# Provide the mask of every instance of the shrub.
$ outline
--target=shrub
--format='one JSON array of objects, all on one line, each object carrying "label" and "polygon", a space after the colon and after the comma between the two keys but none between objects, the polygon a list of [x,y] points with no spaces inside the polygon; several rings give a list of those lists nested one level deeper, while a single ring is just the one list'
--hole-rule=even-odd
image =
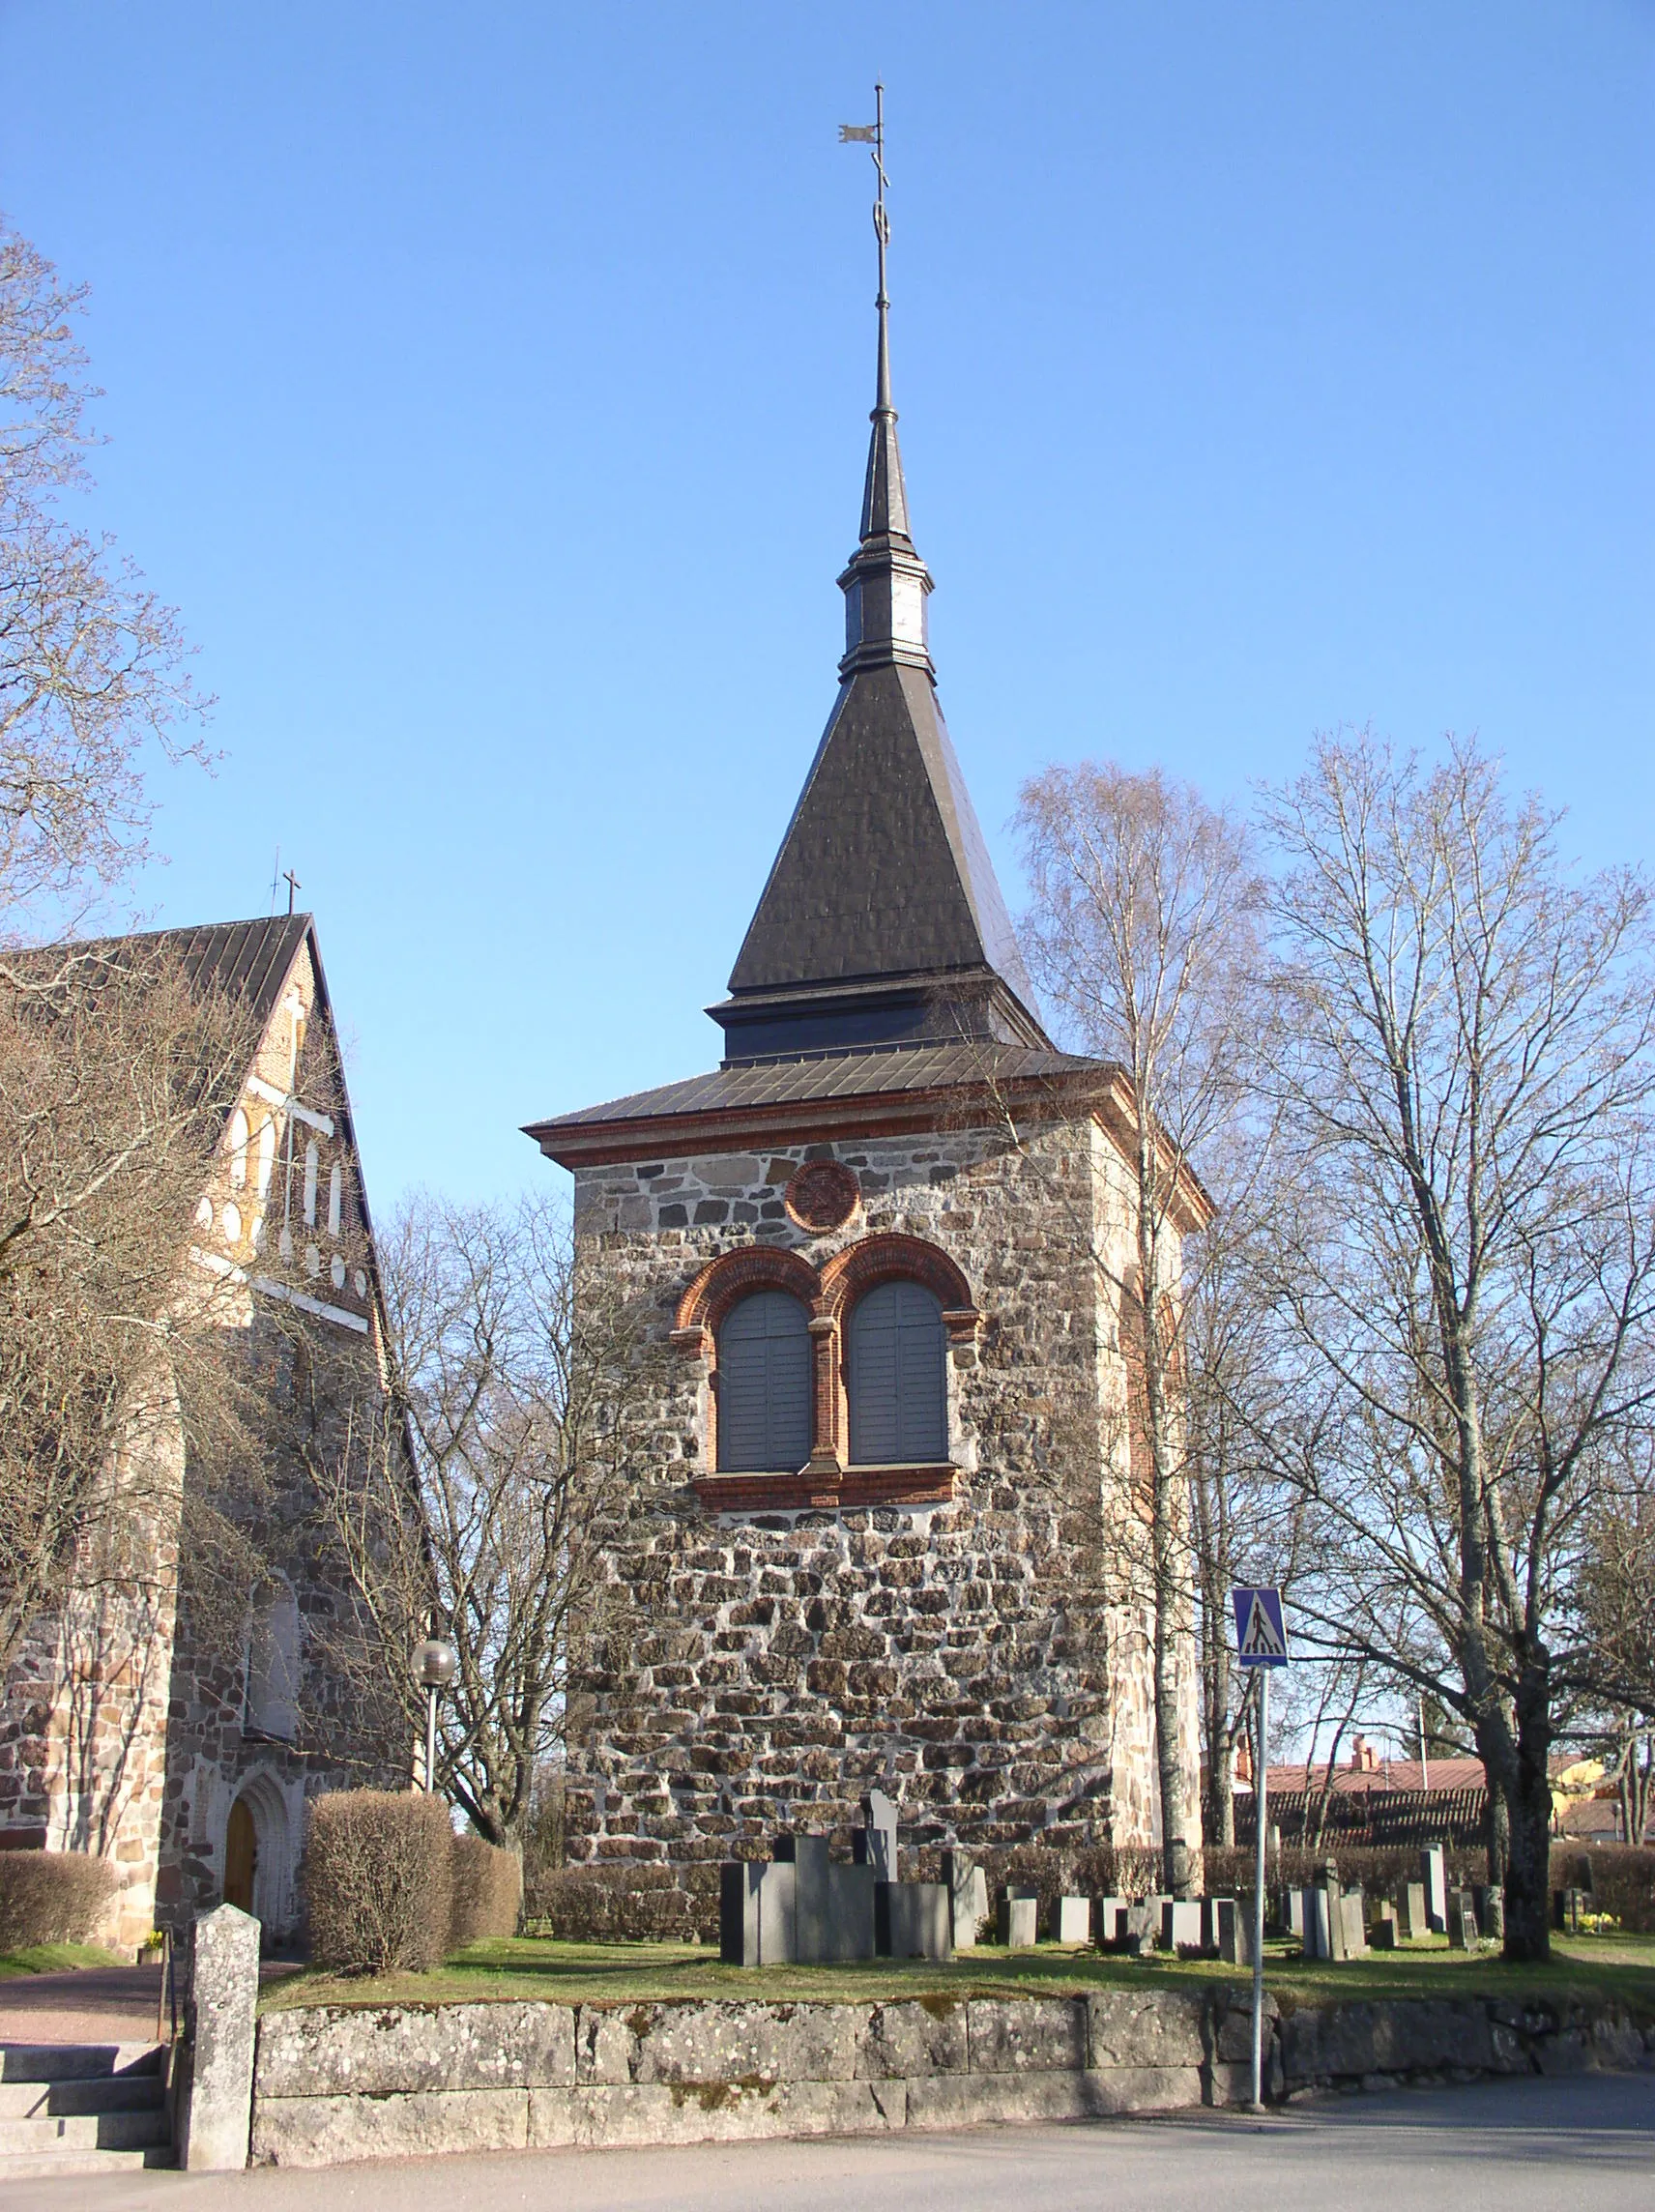
[{"label": "shrub", "polygon": [[311,1805],[303,1878],[313,1958],[318,1965],[341,1973],[372,1973],[398,1969],[424,1971],[441,1963],[449,1946],[453,1880],[454,1841],[446,1801],[422,1792],[394,1792],[362,1790],[324,1795]]},{"label": "shrub", "polygon": [[111,1863],[77,1852],[42,1851],[0,1851],[0,1954],[41,1945],[88,1942],[102,1919],[117,1882]]},{"label": "shrub", "polygon": [[522,1900],[523,1884],[521,1864],[513,1852],[492,1846],[479,1836],[469,1834],[454,1837],[452,1848],[452,1897],[449,1946],[456,1950],[476,1941],[510,1936],[515,1933]]},{"label": "shrub", "polygon": [[538,1872],[526,1901],[529,1913],[557,1938],[575,1941],[717,1940],[719,1874],[716,1864],[673,1868],[645,1862]]}]

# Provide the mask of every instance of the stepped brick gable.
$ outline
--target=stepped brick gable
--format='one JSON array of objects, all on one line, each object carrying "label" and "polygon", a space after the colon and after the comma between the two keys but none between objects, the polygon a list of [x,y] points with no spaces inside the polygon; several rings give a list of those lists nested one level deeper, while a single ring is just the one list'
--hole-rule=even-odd
[{"label": "stepped brick gable", "polygon": [[[528,1133],[575,1178],[575,1230],[586,1267],[646,1315],[661,1378],[628,1512],[603,1534],[611,1598],[569,1703],[568,1831],[574,1859],[695,1865],[762,1853],[777,1828],[848,1830],[872,1786],[897,1801],[906,1843],[1094,1846],[1150,1842],[1157,1829],[1149,1636],[1132,1477],[1131,1395],[1117,1309],[1134,1249],[1118,1070],[1057,1051],[1045,1033],[937,699],[924,615],[931,580],[912,541],[890,390],[883,275],[878,383],[858,548],[843,574],[848,634],[838,696],[714,1019],[726,1037],[717,1071],[532,1125]],[[1181,1740],[1192,1804],[1198,1796],[1193,1651]]]}]

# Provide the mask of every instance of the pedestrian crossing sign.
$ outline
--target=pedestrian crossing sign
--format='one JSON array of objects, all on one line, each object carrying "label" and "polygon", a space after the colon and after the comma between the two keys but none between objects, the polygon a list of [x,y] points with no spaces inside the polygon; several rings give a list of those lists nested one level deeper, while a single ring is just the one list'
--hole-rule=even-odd
[{"label": "pedestrian crossing sign", "polygon": [[1242,1667],[1276,1667],[1288,1664],[1288,1646],[1280,1590],[1274,1587],[1239,1587],[1233,1590],[1237,1638],[1237,1660]]}]

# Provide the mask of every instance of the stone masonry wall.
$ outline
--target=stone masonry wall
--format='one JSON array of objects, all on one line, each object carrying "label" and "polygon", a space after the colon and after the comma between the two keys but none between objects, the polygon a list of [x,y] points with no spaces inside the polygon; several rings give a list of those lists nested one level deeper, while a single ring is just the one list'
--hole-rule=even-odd
[{"label": "stone masonry wall", "polygon": [[[1123,1187],[1113,1149],[1090,1121],[1049,1124],[1012,1147],[1002,1132],[970,1128],[580,1171],[575,1224],[585,1257],[647,1309],[661,1364],[646,1470],[609,1545],[615,1614],[571,1702],[568,1834],[575,1861],[644,1859],[688,1865],[759,1852],[777,1826],[846,1830],[872,1785],[897,1800],[907,1844],[1093,1846],[1149,1840],[1154,1799],[1147,1624],[1142,1599],[1099,1557],[1099,1529],[1124,1503],[1124,1377],[1114,1318],[1087,1246],[1094,1227],[1124,1239]],[[953,1502],[922,1507],[715,1516],[697,1500],[709,1388],[707,1363],[668,1348],[678,1299],[706,1262],[754,1241],[785,1244],[818,1266],[859,1237],[897,1231],[941,1246],[964,1270],[984,1322],[978,1346],[955,1346],[949,1371],[950,1455],[959,1470]],[[813,1237],[789,1219],[781,1191],[803,1161],[827,1158],[857,1176],[861,1208],[841,1231]]]},{"label": "stone masonry wall", "polygon": [[[1162,1990],[1112,1987],[1078,1995],[1002,1998],[935,1994],[915,2002],[687,2001],[622,2006],[526,2004],[291,2010],[265,2014],[258,2030],[250,2163],[313,2168],[367,2158],[572,2145],[595,2147],[942,2129],[1242,2104],[1251,2097],[1250,1992],[1238,1983]],[[1640,2027],[1619,2004],[1568,1997],[1377,2002],[1302,2007],[1284,2020],[1267,1994],[1263,2085],[1268,2101],[1410,2082],[1655,2067],[1655,2024]]]}]

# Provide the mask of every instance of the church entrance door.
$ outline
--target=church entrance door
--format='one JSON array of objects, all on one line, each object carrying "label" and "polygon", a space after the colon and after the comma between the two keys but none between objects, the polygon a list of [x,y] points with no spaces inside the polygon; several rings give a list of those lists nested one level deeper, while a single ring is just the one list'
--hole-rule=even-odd
[{"label": "church entrance door", "polygon": [[226,1828],[223,1901],[251,1915],[258,1852],[256,1828],[251,1812],[244,1797],[238,1797],[231,1809]]}]

